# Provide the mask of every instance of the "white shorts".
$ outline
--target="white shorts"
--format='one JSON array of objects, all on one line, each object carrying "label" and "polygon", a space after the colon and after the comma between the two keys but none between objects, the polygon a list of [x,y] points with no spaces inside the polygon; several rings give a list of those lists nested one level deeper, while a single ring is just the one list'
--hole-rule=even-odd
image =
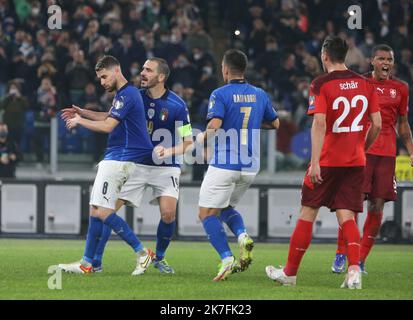
[{"label": "white shorts", "polygon": [[235,207],[254,180],[257,173],[249,173],[238,171],[228,170],[214,167],[210,165],[201,186],[199,200],[199,206],[207,208],[225,208],[229,206]]},{"label": "white shorts", "polygon": [[148,187],[152,188],[152,194],[150,203],[154,205],[158,205],[158,198],[161,196],[169,196],[178,199],[179,195],[179,181],[181,170],[177,167],[149,166],[145,165],[135,164],[135,170],[124,185],[120,193],[119,198],[125,201],[127,205],[131,205],[135,207],[139,207],[146,189]]},{"label": "white shorts", "polygon": [[135,168],[135,163],[127,161],[103,160],[98,164],[98,169],[91,194],[89,205],[92,205],[111,209],[115,210],[117,199],[118,201],[121,189],[127,180],[129,179]]}]

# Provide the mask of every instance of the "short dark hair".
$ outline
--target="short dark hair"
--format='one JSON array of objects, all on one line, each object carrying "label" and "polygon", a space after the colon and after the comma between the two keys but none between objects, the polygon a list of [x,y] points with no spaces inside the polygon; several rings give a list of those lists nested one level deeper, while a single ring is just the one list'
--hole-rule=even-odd
[{"label": "short dark hair", "polygon": [[348,49],[348,45],[346,41],[343,39],[337,36],[328,36],[324,41],[322,47],[325,52],[326,52],[330,59],[333,63],[343,63],[345,60],[347,53]]},{"label": "short dark hair", "polygon": [[371,57],[373,57],[374,58],[378,50],[379,51],[394,52],[392,48],[388,45],[384,44],[379,44],[375,46],[374,46],[371,53]]},{"label": "short dark hair", "polygon": [[248,59],[245,53],[239,50],[235,49],[230,49],[225,52],[223,57],[223,61],[225,65],[227,65],[231,72],[236,73],[245,73],[247,67],[248,61]]},{"label": "short dark hair", "polygon": [[164,74],[165,76],[165,81],[167,80],[170,74],[170,69],[166,60],[161,58],[155,57],[153,57],[148,59],[150,61],[154,61],[158,63],[157,72],[160,74]]},{"label": "short dark hair", "polygon": [[118,59],[113,56],[109,55],[105,55],[98,60],[95,66],[95,72],[100,71],[103,69],[108,69],[114,67],[120,66],[120,61],[119,63]]}]

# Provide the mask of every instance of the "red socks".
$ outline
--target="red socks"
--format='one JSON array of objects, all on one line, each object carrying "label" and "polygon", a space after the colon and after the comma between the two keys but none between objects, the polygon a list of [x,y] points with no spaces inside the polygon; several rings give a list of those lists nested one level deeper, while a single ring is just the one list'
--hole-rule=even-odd
[{"label": "red socks", "polygon": [[341,225],[342,230],[344,239],[347,244],[347,250],[348,266],[354,265],[358,266],[360,259],[360,235],[359,230],[355,221],[353,220],[348,220]]},{"label": "red socks", "polygon": [[383,213],[378,213],[368,212],[367,218],[364,225],[363,230],[363,237],[361,242],[360,255],[360,261],[364,262],[370,251],[375,241],[375,237],[378,235],[382,221]]},{"label": "red socks", "polygon": [[[343,227],[339,226],[338,231],[337,243],[337,247],[336,254],[340,254],[347,255],[347,246],[343,233],[342,228]],[[358,215],[358,213],[355,213],[355,218],[354,216],[355,221],[357,221]]]},{"label": "red socks", "polygon": [[336,254],[341,254],[346,255],[347,253],[347,247],[346,242],[344,238],[343,231],[341,226],[339,226],[338,230],[337,243],[337,247]]},{"label": "red socks", "polygon": [[284,271],[287,276],[295,276],[299,267],[302,258],[310,244],[312,237],[312,230],[313,224],[312,222],[299,219],[298,220],[290,241],[288,260]]}]

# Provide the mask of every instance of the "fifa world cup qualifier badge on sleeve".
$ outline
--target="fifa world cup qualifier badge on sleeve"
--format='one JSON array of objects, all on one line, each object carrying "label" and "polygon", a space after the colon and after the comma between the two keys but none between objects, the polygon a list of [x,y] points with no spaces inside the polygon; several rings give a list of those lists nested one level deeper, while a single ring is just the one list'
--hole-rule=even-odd
[{"label": "fifa world cup qualifier badge on sleeve", "polygon": [[117,110],[121,109],[124,105],[123,97],[119,97],[121,98],[118,100],[114,100],[114,102],[113,107]]},{"label": "fifa world cup qualifier badge on sleeve", "polygon": [[315,96],[309,96],[309,110],[313,110],[315,107],[314,103],[315,101]]}]

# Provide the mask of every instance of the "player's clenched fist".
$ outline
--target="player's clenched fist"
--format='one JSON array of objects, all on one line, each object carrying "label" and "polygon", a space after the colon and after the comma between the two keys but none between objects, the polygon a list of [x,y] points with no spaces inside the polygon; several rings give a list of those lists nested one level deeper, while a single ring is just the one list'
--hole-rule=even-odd
[{"label": "player's clenched fist", "polygon": [[308,175],[310,179],[313,184],[321,184],[323,180],[321,176],[321,170],[319,165],[314,165],[312,164],[309,169],[308,171]]},{"label": "player's clenched fist", "polygon": [[154,148],[154,152],[158,159],[162,159],[170,157],[172,154],[171,149],[163,147],[164,146],[157,146]]}]

